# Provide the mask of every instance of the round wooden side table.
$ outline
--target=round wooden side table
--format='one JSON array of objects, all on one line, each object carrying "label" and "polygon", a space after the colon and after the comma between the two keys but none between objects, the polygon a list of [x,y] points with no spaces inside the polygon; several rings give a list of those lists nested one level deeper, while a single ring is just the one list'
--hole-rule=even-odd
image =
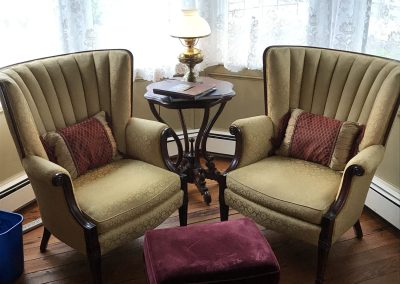
[{"label": "round wooden side table", "polygon": [[[216,91],[208,95],[195,100],[171,100],[170,97],[153,93],[153,89],[158,88],[160,82],[153,83],[147,86],[147,91],[144,96],[149,103],[150,109],[157,120],[168,125],[168,124],[160,115],[157,111],[155,105],[158,105],[170,109],[176,109],[178,113],[183,134],[184,148],[176,132],[171,128],[170,136],[172,136],[177,144],[178,152],[177,158],[173,161],[168,157],[163,157],[168,159],[167,164],[170,169],[180,174],[185,174],[188,178],[188,182],[195,184],[202,195],[204,200],[207,204],[211,203],[212,199],[207,187],[205,179],[209,179],[218,180],[220,173],[216,168],[212,156],[207,153],[206,146],[208,136],[213,126],[225,107],[226,103],[234,97],[233,85],[229,82],[214,79],[207,77],[201,77],[202,82],[216,85]],[[197,137],[189,139],[187,128],[182,110],[186,109],[204,109],[202,122]],[[210,109],[215,106],[219,108],[210,120]],[[201,157],[205,159],[206,168],[203,168],[200,162]]]}]

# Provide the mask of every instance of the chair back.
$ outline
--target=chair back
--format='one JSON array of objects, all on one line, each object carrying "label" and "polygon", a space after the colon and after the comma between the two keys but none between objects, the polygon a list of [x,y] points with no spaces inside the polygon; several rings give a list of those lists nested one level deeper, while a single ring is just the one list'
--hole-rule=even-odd
[{"label": "chair back", "polygon": [[44,158],[48,158],[41,143],[39,135],[78,123],[94,115],[100,111],[105,111],[109,117],[118,148],[121,152],[125,152],[125,128],[132,111],[132,81],[133,55],[128,50],[102,50],[74,53],[35,60],[10,66],[0,69],[0,96],[8,124],[21,158],[27,155],[36,155]]},{"label": "chair back", "polygon": [[282,46],[272,46],[265,50],[263,59],[264,67],[264,76],[265,104],[266,114],[271,117],[276,130],[280,120],[290,109],[299,108],[311,113],[318,114],[343,121],[353,121],[365,126],[364,135],[359,148],[361,150],[371,145],[381,144],[385,143],[398,108],[400,100],[400,62],[393,60],[369,55],[343,51],[310,47]]}]

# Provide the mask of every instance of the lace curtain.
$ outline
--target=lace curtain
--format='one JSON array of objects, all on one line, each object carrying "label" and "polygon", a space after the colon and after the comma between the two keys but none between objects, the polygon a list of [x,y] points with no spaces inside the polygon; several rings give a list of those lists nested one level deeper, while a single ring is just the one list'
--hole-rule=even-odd
[{"label": "lace curtain", "polygon": [[220,1],[204,0],[198,3],[202,16],[206,18],[212,27],[212,35],[200,42],[207,57],[204,66],[222,63],[228,70],[237,71],[245,68],[254,69],[262,69],[262,53],[267,46],[274,45],[307,45],[346,50],[368,53],[400,60],[400,1],[396,0],[250,0],[224,0]]},{"label": "lace curtain", "polygon": [[176,73],[183,73],[183,66],[177,64],[177,56],[183,49],[178,40],[169,36],[169,21],[179,13],[181,5],[191,7],[196,5],[202,15],[210,24],[212,31],[211,36],[200,40],[199,44],[205,55],[205,61],[197,68],[201,69],[216,64],[222,64],[231,71],[237,71],[244,68],[255,69],[262,69],[262,52],[267,46],[280,44],[301,45],[308,45],[364,52],[382,56],[400,59],[400,1],[396,0],[220,0],[151,0],[141,1],[119,0],[15,0],[2,2],[2,17],[0,17],[0,32],[3,38],[0,56],[0,66],[35,58],[90,49],[123,48],[131,50],[135,57],[135,67],[136,75],[148,80],[158,80],[164,77],[170,77]]},{"label": "lace curtain", "polygon": [[148,80],[159,80],[165,77],[172,77],[182,66],[177,66],[177,56],[182,48],[178,40],[170,37],[168,29],[170,19],[180,11],[180,2],[175,0],[150,0],[142,1],[120,0],[59,0],[60,6],[60,13],[64,42],[64,50],[69,52],[92,49],[124,48],[130,50],[134,55],[135,75]]},{"label": "lace curtain", "polygon": [[0,51],[0,67],[35,58],[57,54],[63,51],[61,27],[59,19],[59,10],[57,1],[50,0],[32,1],[12,0],[14,1],[1,1],[0,31],[1,38]]},{"label": "lace curtain", "polygon": [[0,51],[0,67],[31,59],[64,53],[95,49],[122,48],[129,49],[134,55],[135,75],[148,80],[159,80],[164,77],[171,77],[177,72],[184,73],[183,66],[178,64],[177,57],[183,48],[178,40],[170,37],[168,28],[170,19],[180,12],[181,2],[176,0],[150,0],[142,1],[120,0],[43,0],[39,1],[25,0],[15,0],[2,2],[2,15],[0,19],[0,33],[3,39]]}]

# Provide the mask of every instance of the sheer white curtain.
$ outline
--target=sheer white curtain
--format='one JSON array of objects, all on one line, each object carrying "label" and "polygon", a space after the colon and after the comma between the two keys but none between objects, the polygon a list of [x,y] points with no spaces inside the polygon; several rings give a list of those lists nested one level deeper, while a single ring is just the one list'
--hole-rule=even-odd
[{"label": "sheer white curtain", "polygon": [[365,51],[365,47],[367,38],[370,17],[371,1],[369,0],[358,1],[338,0],[310,0],[309,7],[308,38],[308,43],[315,46],[328,47],[337,49],[357,51]]},{"label": "sheer white curtain", "polygon": [[65,48],[68,52],[89,49],[123,48],[131,50],[134,55],[135,72],[140,77],[149,80],[159,80],[164,77],[172,77],[177,71],[177,57],[182,48],[178,40],[170,37],[168,28],[170,19],[180,11],[180,1],[172,0],[150,0],[142,1],[120,0],[59,0]]},{"label": "sheer white curtain", "polygon": [[387,57],[396,58],[394,59],[400,60],[400,1],[396,0],[372,0],[369,25],[365,52]]},{"label": "sheer white curtain", "polygon": [[243,0],[227,0],[217,1],[208,0],[204,1],[199,1],[199,7],[202,14],[211,24],[212,36],[201,41],[201,44],[205,50],[205,55],[212,58],[206,58],[207,63],[223,63],[226,68],[232,71],[237,71],[245,68],[254,69],[258,69],[262,68],[262,52],[268,45],[277,44],[296,44],[307,45],[307,39],[308,4],[304,1],[260,0],[247,1]]},{"label": "sheer white curtain", "polygon": [[0,66],[44,56],[90,49],[117,48],[125,48],[131,50],[135,57],[135,70],[140,77],[150,80],[158,80],[164,77],[171,77],[175,72],[183,73],[182,66],[178,64],[177,56],[183,49],[178,40],[169,36],[169,21],[179,13],[181,5],[192,6],[197,4],[200,13],[211,24],[212,36],[200,40],[199,45],[203,49],[205,58],[199,69],[212,65],[223,64],[231,71],[237,71],[243,68],[258,69],[262,68],[262,51],[269,45],[283,44],[319,46],[363,52],[400,59],[400,0],[394,0],[197,0],[147,0],[143,1],[121,0],[11,0],[2,2],[2,11],[0,19],[0,33],[2,37],[0,52]]},{"label": "sheer white curtain", "polygon": [[284,44],[295,45],[307,45],[370,53],[376,55],[400,59],[400,1],[396,0],[221,0],[217,1],[209,0],[201,0],[198,4],[202,14],[211,24],[212,36],[199,42],[205,51],[205,65],[220,63],[230,70],[235,71],[245,68],[262,69],[262,52],[267,46]]},{"label": "sheer white curtain", "polygon": [[178,40],[170,37],[168,28],[170,19],[180,12],[181,1],[173,0],[150,0],[142,1],[120,0],[43,0],[39,1],[25,0],[2,1],[2,11],[0,19],[0,33],[3,39],[0,50],[0,67],[31,59],[63,53],[94,49],[123,48],[131,50],[134,55],[134,62],[136,74],[144,79],[153,80],[158,80],[164,77],[170,77],[177,72],[182,72],[183,65],[178,64],[177,56],[184,49]]},{"label": "sheer white curtain", "polygon": [[59,16],[58,2],[53,0],[30,1],[22,0],[11,0],[9,1],[1,1],[0,24],[0,33],[1,37],[0,50],[0,67],[27,60],[34,58],[43,57],[63,52],[61,28]]}]

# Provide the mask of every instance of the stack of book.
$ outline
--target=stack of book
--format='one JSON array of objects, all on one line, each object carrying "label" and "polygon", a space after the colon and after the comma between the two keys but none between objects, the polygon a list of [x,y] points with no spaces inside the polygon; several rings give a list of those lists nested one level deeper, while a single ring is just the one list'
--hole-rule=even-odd
[{"label": "stack of book", "polygon": [[163,95],[169,97],[171,101],[197,100],[212,99],[217,99],[218,97],[210,95],[217,90],[216,86],[215,84],[203,83],[202,82],[196,83],[186,82],[178,80],[166,80],[158,83],[152,90],[154,94]]}]

